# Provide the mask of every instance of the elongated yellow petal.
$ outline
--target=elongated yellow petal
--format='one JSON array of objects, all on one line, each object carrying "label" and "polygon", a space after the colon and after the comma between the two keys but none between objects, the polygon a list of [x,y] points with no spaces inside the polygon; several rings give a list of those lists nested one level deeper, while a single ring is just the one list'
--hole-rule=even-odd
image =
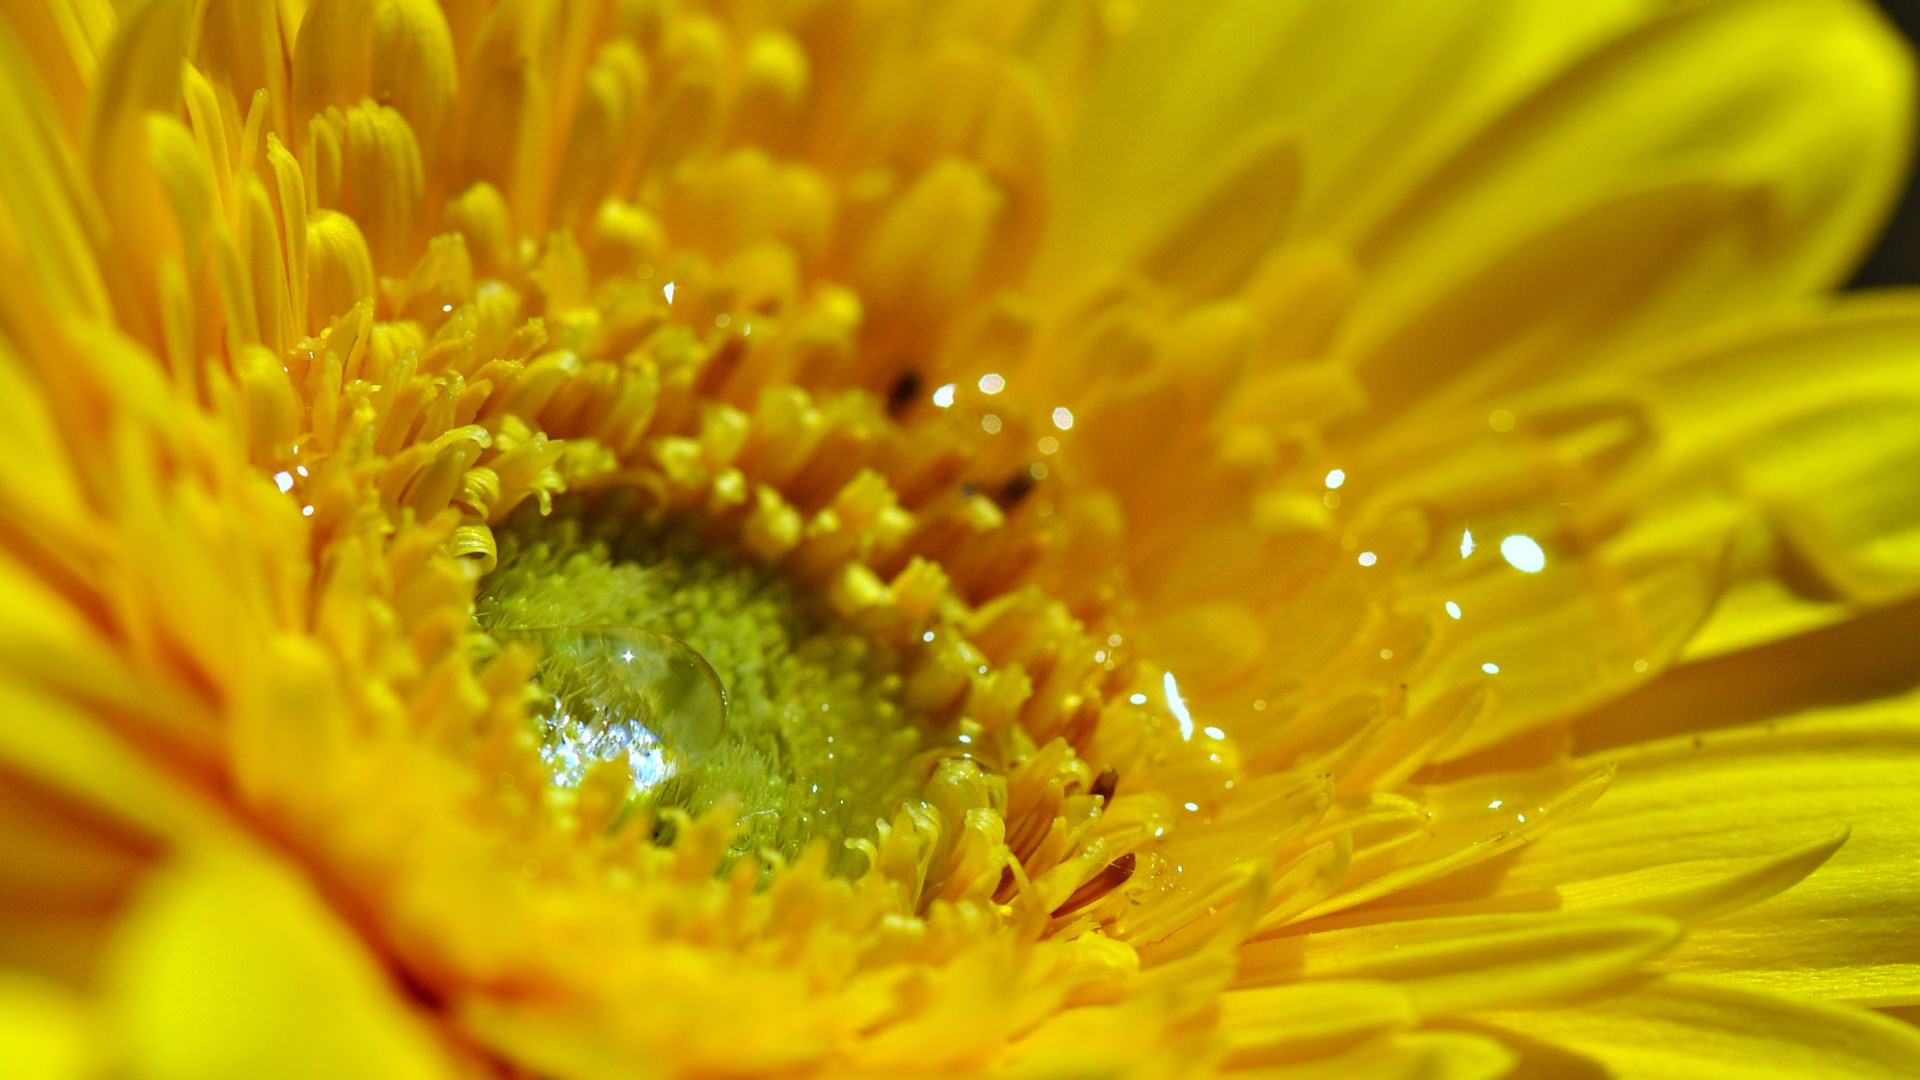
[{"label": "elongated yellow petal", "polygon": [[1374,1080],[1494,1080],[1507,1075],[1518,1059],[1495,1039],[1462,1032],[1418,1032],[1384,1036],[1334,1056],[1239,1072],[1232,1075],[1265,1080],[1349,1080],[1359,1076]]},{"label": "elongated yellow petal", "polygon": [[1425,1017],[1472,1009],[1544,1001],[1610,983],[1679,940],[1680,926],[1666,919],[1622,914],[1524,913],[1392,922],[1269,939],[1242,948],[1242,980],[1255,982],[1284,979],[1389,979],[1410,994],[1414,1009]]},{"label": "elongated yellow petal", "polygon": [[1657,980],[1628,993],[1571,1007],[1485,1014],[1484,1019],[1493,1032],[1510,1031],[1575,1056],[1575,1060],[1542,1058],[1541,1067],[1571,1076],[1583,1062],[1616,1075],[1675,1080],[1721,1075],[1776,1080],[1824,1077],[1884,1080],[1911,1075],[1914,1063],[1920,1060],[1920,1032],[1907,1025],[1870,1012],[1718,986],[1708,982],[1673,978]]},{"label": "elongated yellow petal", "polygon": [[1882,706],[1819,713],[1732,730],[1682,737],[1606,754],[1620,763],[1614,788],[1587,813],[1518,854],[1502,885],[1509,890],[1591,881],[1676,862],[1676,885],[1699,873],[1692,860],[1757,860],[1799,851],[1811,857],[1830,844],[1837,829],[1851,827],[1847,844],[1797,886],[1744,910],[1700,926],[1662,965],[1746,985],[1833,1000],[1899,1005],[1920,999],[1920,915],[1907,900],[1920,883],[1910,857],[1920,841],[1920,796],[1911,780],[1920,764],[1920,724],[1902,715],[1909,706]]},{"label": "elongated yellow petal", "polygon": [[1320,1056],[1347,1047],[1383,1032],[1412,1026],[1417,1019],[1409,992],[1390,983],[1318,981],[1240,990],[1223,995],[1221,1025],[1226,1037],[1230,1065],[1243,1067],[1289,1059]]},{"label": "elongated yellow petal", "polygon": [[[1096,84],[1066,171],[1062,221],[1038,273],[1052,284],[1086,271],[1127,258],[1134,244],[1179,220],[1204,220],[1195,210],[1206,205],[1220,221],[1261,222],[1258,188],[1245,185],[1229,200],[1211,199],[1224,164],[1291,135],[1304,157],[1303,225],[1323,227],[1400,188],[1490,109],[1532,85],[1556,64],[1642,17],[1646,5],[1630,0],[1559,9],[1548,19],[1528,3],[1394,3],[1361,7],[1315,0],[1286,3],[1232,2],[1195,7],[1174,4],[1146,6]],[[1231,242],[1221,270],[1233,267],[1242,246],[1264,243],[1267,229],[1249,228]],[[1269,185],[1266,201],[1284,205],[1294,194],[1291,181]],[[1349,104],[1363,95],[1382,107],[1356,111]],[[1359,54],[1375,58],[1364,66],[1348,62]]]},{"label": "elongated yellow petal", "polygon": [[[1912,74],[1904,51],[1865,4],[1819,0],[1734,0],[1680,8],[1599,49],[1498,121],[1372,233],[1362,260],[1380,279],[1368,296],[1370,312],[1386,313],[1433,294],[1459,271],[1543,225],[1651,183],[1697,174],[1758,185],[1768,193],[1768,250],[1738,276],[1781,294],[1829,286],[1859,252],[1895,190],[1906,153]],[[1682,321],[1704,322],[1716,309],[1710,301],[1675,316]],[[1594,146],[1609,148],[1602,165],[1590,151]]]}]

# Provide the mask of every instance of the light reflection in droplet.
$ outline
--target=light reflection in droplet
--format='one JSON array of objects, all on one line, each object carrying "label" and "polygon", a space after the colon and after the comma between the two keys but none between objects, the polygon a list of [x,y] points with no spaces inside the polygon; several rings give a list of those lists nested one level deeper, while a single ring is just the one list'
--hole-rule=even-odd
[{"label": "light reflection in droplet", "polygon": [[1499,673],[1501,669],[1496,663],[1490,662],[1484,662],[1481,666],[1481,670],[1488,675],[1494,675]]},{"label": "light reflection in droplet", "polygon": [[676,287],[676,282],[669,281],[664,284],[662,291],[666,302],[670,305],[674,302]]},{"label": "light reflection in droplet", "polygon": [[1378,559],[1377,554],[1371,551],[1362,551],[1357,558],[1358,564],[1363,567],[1372,567],[1377,563]]},{"label": "light reflection in droplet", "polygon": [[1460,553],[1462,558],[1466,558],[1470,556],[1475,549],[1476,545],[1470,529],[1464,530],[1460,544]]},{"label": "light reflection in droplet", "polygon": [[1130,694],[1128,699],[1131,704],[1138,705],[1143,705],[1147,703],[1147,695],[1139,692],[1135,692]]},{"label": "light reflection in droplet", "polygon": [[1503,800],[1495,798],[1488,805],[1488,809],[1499,809],[1503,804]]},{"label": "light reflection in droplet", "polygon": [[1462,609],[1458,603],[1449,599],[1444,605],[1445,610],[1450,617],[1457,621],[1463,618],[1463,614]]},{"label": "light reflection in droplet", "polygon": [[1343,469],[1336,468],[1329,471],[1324,478],[1324,484],[1327,489],[1332,490],[1340,488],[1346,480],[1346,475]]},{"label": "light reflection in droplet", "polygon": [[1220,741],[1225,740],[1226,736],[1225,730],[1217,726],[1209,726],[1203,727],[1203,733],[1213,740]]},{"label": "light reflection in droplet", "polygon": [[578,785],[597,762],[624,758],[636,789],[647,791],[708,758],[726,736],[728,722],[725,692],[719,678],[703,657],[674,637],[637,627],[518,628],[499,632],[503,639],[529,642],[543,650],[534,678],[550,697],[550,708],[538,717],[542,757],[561,786]]},{"label": "light reflection in droplet", "polygon": [[949,382],[937,388],[932,392],[931,401],[936,407],[944,409],[949,408],[955,403],[957,386]]},{"label": "light reflection in droplet", "polygon": [[1183,803],[1183,808],[1190,812],[1198,812],[1200,806],[1195,802],[1189,801]]},{"label": "light reflection in droplet", "polygon": [[1195,727],[1194,722],[1186,704],[1180,694],[1176,679],[1172,672],[1168,671],[1163,674],[1163,688],[1168,706],[1178,723],[1183,740],[1191,740]]},{"label": "light reflection in droplet", "polygon": [[989,373],[982,376],[978,381],[978,387],[982,393],[989,395],[996,395],[1003,391],[1006,385],[1004,377],[997,373]]},{"label": "light reflection in droplet", "polygon": [[1074,415],[1071,410],[1062,405],[1053,409],[1051,415],[1052,422],[1056,428],[1062,431],[1070,430],[1074,424]]},{"label": "light reflection in droplet", "polygon": [[1501,555],[1511,566],[1525,573],[1536,573],[1542,570],[1546,564],[1546,553],[1535,540],[1523,534],[1516,534],[1505,537],[1500,544]]},{"label": "light reflection in droplet", "polygon": [[289,492],[294,485],[294,477],[290,472],[283,471],[275,473],[273,478],[276,485],[282,493]]}]

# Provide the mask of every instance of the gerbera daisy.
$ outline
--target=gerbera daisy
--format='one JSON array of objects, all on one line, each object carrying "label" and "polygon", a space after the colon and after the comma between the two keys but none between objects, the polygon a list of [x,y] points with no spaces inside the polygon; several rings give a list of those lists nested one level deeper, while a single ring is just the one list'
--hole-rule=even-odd
[{"label": "gerbera daisy", "polygon": [[1839,0],[1578,3],[700,0],[17,0],[0,41],[0,893],[0,1058],[8,1075],[223,1076],[1033,1075],[1904,1075],[1920,1067],[1918,890],[1920,728],[1907,715],[1920,587],[1920,306],[1902,296],[1825,300],[1878,224],[1904,169],[1913,81],[1907,53],[1864,6]]}]

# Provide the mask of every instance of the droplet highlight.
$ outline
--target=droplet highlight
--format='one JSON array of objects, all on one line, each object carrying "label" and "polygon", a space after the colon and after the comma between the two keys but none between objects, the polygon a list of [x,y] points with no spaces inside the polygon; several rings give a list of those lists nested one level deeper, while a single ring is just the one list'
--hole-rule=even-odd
[{"label": "droplet highlight", "polygon": [[543,650],[534,675],[547,703],[537,714],[542,755],[560,786],[575,786],[600,761],[625,758],[636,790],[650,791],[702,763],[721,745],[728,732],[728,706],[723,683],[705,658],[675,637],[639,627],[608,627],[514,629],[500,632],[502,639],[527,642]]}]

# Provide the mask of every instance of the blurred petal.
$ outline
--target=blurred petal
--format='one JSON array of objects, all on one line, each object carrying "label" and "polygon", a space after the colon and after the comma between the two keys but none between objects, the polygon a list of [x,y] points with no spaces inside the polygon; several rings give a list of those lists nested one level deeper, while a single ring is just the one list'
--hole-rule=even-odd
[{"label": "blurred petal", "polygon": [[181,864],[159,873],[124,924],[108,977],[108,1006],[118,1021],[135,1074],[160,1078],[338,1077],[369,1076],[404,1078],[451,1075],[446,1059],[421,1021],[411,1015],[355,937],[298,882],[267,863],[222,856]]}]

